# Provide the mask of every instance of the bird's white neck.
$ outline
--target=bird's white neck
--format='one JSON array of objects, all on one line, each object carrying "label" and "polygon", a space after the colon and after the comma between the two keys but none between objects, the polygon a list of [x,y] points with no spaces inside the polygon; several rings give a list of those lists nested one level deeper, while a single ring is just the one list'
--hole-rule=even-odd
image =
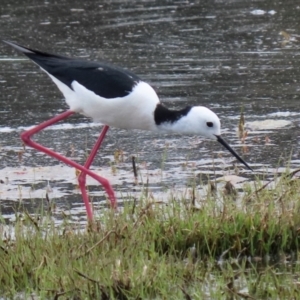
[{"label": "bird's white neck", "polygon": [[193,130],[193,122],[190,121],[192,121],[188,116],[184,116],[182,117],[176,121],[173,122],[169,121],[164,122],[157,126],[159,130],[159,131],[175,133],[184,134],[197,134],[197,131]]},{"label": "bird's white neck", "polygon": [[155,122],[159,131],[170,132],[185,134],[196,134],[197,132],[195,124],[195,118],[193,115],[193,111],[194,107],[187,107],[183,109],[179,110],[171,110],[167,108],[161,104],[158,104],[155,111],[154,116]]},{"label": "bird's white neck", "polygon": [[154,114],[154,120],[157,127],[160,131],[174,132],[181,133],[186,133],[186,130],[188,130],[189,124],[189,114],[192,108],[193,107],[187,107],[183,109],[179,110],[171,110],[159,103],[156,107]]}]

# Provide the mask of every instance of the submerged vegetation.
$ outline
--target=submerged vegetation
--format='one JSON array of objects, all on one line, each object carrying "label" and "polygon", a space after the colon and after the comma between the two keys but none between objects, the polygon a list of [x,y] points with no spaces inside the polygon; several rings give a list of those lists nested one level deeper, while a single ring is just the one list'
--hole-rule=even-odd
[{"label": "submerged vegetation", "polygon": [[2,297],[16,299],[20,298],[49,299],[235,299],[293,299],[300,298],[300,267],[298,261],[298,255],[300,239],[300,183],[296,171],[266,183],[255,182],[255,187],[245,184],[242,199],[235,200],[237,191],[227,183],[220,196],[216,196],[213,187],[204,199],[194,193],[187,199],[171,199],[166,203],[157,202],[144,196],[138,201],[125,201],[125,206],[117,212],[107,210],[97,218],[97,222],[84,229],[79,228],[65,220],[62,226],[54,225],[50,215],[30,215],[25,212],[12,224],[1,224],[2,238],[0,242],[0,293]]}]

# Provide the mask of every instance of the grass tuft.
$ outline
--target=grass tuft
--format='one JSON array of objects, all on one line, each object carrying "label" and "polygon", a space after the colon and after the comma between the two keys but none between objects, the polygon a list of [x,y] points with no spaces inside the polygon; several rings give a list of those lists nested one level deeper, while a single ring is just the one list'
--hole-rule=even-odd
[{"label": "grass tuft", "polygon": [[26,298],[37,296],[41,299],[52,297],[56,299],[224,299],[246,299],[269,298],[290,299],[299,297],[299,284],[300,270],[297,261],[300,238],[300,217],[299,210],[300,181],[295,176],[288,173],[267,184],[256,183],[256,188],[247,185],[242,199],[235,200],[237,196],[232,197],[226,188],[220,199],[208,193],[207,199],[195,199],[194,192],[191,199],[171,199],[166,203],[151,201],[145,198],[138,203],[125,202],[124,208],[117,213],[106,210],[90,228],[83,229],[67,222],[60,226],[55,226],[50,215],[42,216],[25,214],[13,224],[11,234],[5,233],[0,241],[0,296],[8,298],[16,298],[19,294]]}]

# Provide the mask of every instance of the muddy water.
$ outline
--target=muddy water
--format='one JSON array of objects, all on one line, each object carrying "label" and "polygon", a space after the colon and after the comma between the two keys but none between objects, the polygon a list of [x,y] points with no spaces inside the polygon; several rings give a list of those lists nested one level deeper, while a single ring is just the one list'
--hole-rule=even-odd
[{"label": "muddy water", "polygon": [[[76,1],[14,1],[2,0],[0,14],[0,36],[31,47],[51,52],[94,60],[105,60],[132,70],[154,86],[163,103],[171,107],[177,108],[187,105],[206,105],[219,114],[223,128],[223,134],[229,142],[255,170],[254,174],[264,174],[269,178],[278,168],[285,167],[290,158],[292,169],[300,166],[299,140],[300,42],[299,1],[210,1]],[[76,178],[75,171],[31,149],[22,154],[22,145],[18,135],[26,128],[38,123],[66,109],[62,96],[46,75],[33,64],[4,45],[0,45],[0,191],[1,211],[5,219],[12,218],[12,213],[21,201],[30,211],[34,211],[45,197],[48,184],[49,198],[56,202],[58,218],[62,211],[71,212],[72,218],[85,220],[80,194],[76,188]],[[181,137],[177,135],[156,135],[152,133],[111,129],[103,147],[94,164],[94,170],[109,178],[117,191],[119,199],[129,196],[139,197],[142,187],[134,184],[131,163],[131,155],[137,156],[140,173],[139,182],[149,186],[151,192],[159,200],[175,190],[187,194],[186,186],[195,184],[199,193],[204,193],[200,180],[220,178],[222,174],[237,175],[232,166],[235,160],[218,144],[195,137]],[[102,127],[79,115],[38,135],[38,141],[82,163]],[[244,145],[238,138],[236,133],[241,109],[245,112],[248,134]],[[90,179],[90,190],[96,207],[105,205],[102,189]],[[239,165],[238,177],[233,177],[236,184],[253,178],[253,174]],[[114,159],[114,152],[118,149],[123,151],[119,163]]]}]

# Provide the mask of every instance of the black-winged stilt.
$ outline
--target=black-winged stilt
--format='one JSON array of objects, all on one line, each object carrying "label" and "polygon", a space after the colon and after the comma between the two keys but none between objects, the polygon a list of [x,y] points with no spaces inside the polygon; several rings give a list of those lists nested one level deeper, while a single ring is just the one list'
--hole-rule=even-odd
[{"label": "black-winged stilt", "polygon": [[[170,110],[161,104],[155,91],[151,86],[129,71],[106,63],[92,62],[55,55],[31,49],[8,41],[3,41],[7,44],[20,51],[38,65],[41,69],[47,73],[63,94],[70,109],[48,120],[21,134],[21,138],[25,144],[78,169],[81,173],[78,178],[80,188],[87,213],[88,220],[93,220],[93,215],[86,189],[86,175],[93,177],[103,186],[110,200],[112,207],[116,207],[117,203],[114,192],[108,180],[96,174],[89,169],[96,154],[110,126],[125,129],[138,129],[159,132],[172,132],[184,134],[198,135],[218,141],[249,169],[252,170],[246,162],[222,139],[220,129],[220,121],[216,114],[207,108],[202,106],[187,107],[180,110]],[[31,136],[51,125],[70,116],[77,112],[91,118],[95,121],[104,124],[102,131],[86,162],[83,166],[31,140]]]}]

